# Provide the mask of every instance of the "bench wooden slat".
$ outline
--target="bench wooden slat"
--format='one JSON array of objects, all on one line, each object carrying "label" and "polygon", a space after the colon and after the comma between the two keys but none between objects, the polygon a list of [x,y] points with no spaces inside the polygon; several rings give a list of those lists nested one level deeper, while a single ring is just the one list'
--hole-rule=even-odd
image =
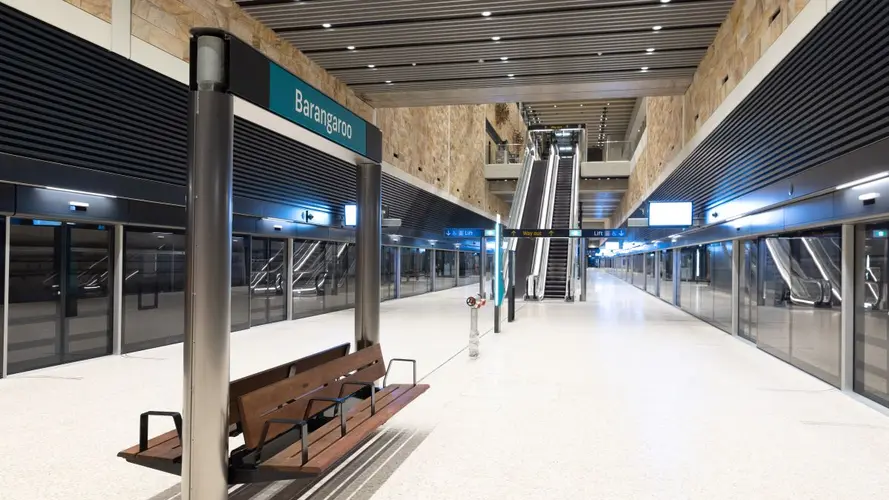
[{"label": "bench wooden slat", "polygon": [[[172,439],[178,443],[178,433],[174,430],[170,431],[150,439],[148,442],[148,449],[152,448]],[[139,452],[139,445],[137,444],[119,453],[119,456],[136,456]]]},{"label": "bench wooden slat", "polygon": [[350,349],[350,343],[345,343],[314,354],[251,375],[231,382],[229,392],[229,425],[240,423],[240,410],[237,399],[241,396],[290,377],[292,372],[295,375],[317,367],[336,359],[347,356]]},{"label": "bench wooden slat", "polygon": [[[264,423],[270,419],[277,418],[304,419],[310,399],[338,397],[343,384],[347,382],[365,382],[372,383],[386,374],[380,346],[377,344],[347,356],[339,358],[285,380],[280,381],[239,397],[241,421],[246,446],[251,449],[258,447]],[[267,441],[291,429],[292,425],[274,424],[269,427]],[[308,413],[309,416],[317,415],[333,405],[331,403],[315,402]],[[344,393],[350,393],[361,389],[356,386],[349,386]]]},{"label": "bench wooden slat", "polygon": [[181,458],[182,452],[181,444],[178,438],[174,438],[167,441],[156,446],[149,448],[145,451],[136,455],[139,458],[150,458],[168,460],[176,460]]},{"label": "bench wooden slat", "polygon": [[359,446],[363,441],[405,406],[427,390],[430,386],[422,384],[415,386],[409,386],[408,390],[394,401],[381,410],[377,411],[375,415],[369,417],[370,409],[365,410],[368,418],[319,454],[313,458],[299,469],[301,472],[319,474],[327,470],[339,461],[352,450]]},{"label": "bench wooden slat", "polygon": [[[309,434],[309,459],[317,455],[341,438],[340,420],[336,418]],[[303,465],[301,461],[301,442],[297,441],[274,456],[264,461],[261,465],[290,470],[296,470]],[[368,399],[359,403],[347,413],[347,433],[359,425],[370,416],[370,400]],[[377,412],[394,401],[408,390],[411,386],[403,386],[391,385],[377,393]]]}]

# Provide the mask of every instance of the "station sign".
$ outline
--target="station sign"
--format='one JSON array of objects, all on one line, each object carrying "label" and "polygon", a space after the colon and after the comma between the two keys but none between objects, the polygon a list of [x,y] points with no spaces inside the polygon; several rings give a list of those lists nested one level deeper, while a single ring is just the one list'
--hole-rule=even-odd
[{"label": "station sign", "polygon": [[522,228],[512,229],[504,228],[503,233],[503,237],[518,238],[625,238],[627,234],[627,229],[568,229],[564,228],[552,229],[526,229]]}]

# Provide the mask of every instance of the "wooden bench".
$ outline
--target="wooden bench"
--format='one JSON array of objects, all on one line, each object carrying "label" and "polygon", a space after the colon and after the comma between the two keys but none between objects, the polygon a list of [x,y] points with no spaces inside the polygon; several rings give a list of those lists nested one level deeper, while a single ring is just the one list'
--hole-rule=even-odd
[{"label": "wooden bench", "polygon": [[[175,474],[181,474],[181,457],[182,451],[180,439],[182,428],[181,414],[175,412],[149,411],[140,415],[140,443],[122,451],[117,455],[132,463]],[[238,401],[239,397],[275,383],[290,378],[334,360],[348,356],[351,344],[345,343],[305,357],[266,370],[231,382],[229,388],[229,426],[230,435],[234,436],[242,433],[242,421]],[[152,438],[148,439],[148,421],[150,416],[168,416],[173,418],[176,429]]]},{"label": "wooden bench", "polygon": [[[386,367],[380,345],[374,345],[241,396],[238,400],[245,445],[232,453],[229,479],[231,483],[268,481],[284,479],[314,478],[328,471],[373,435],[376,430],[409,403],[428,389],[428,385],[416,385],[416,361],[394,358]],[[413,363],[413,384],[386,385],[389,368],[394,361]],[[335,415],[315,430],[310,427],[311,420],[322,416],[330,409]],[[383,388],[377,389],[374,382],[383,378]],[[349,399],[359,394],[367,398],[362,400]]]}]

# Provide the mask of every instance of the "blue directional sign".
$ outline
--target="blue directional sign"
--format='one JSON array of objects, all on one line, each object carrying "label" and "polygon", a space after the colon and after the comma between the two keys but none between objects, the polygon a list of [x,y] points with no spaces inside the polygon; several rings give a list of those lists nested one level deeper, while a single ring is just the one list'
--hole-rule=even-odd
[{"label": "blue directional sign", "polygon": [[514,229],[504,228],[502,237],[529,238],[578,238],[582,237],[591,238],[625,238],[627,234],[627,229],[568,229],[564,228],[548,229],[532,229],[518,228]]},{"label": "blue directional sign", "polygon": [[485,236],[487,231],[481,228],[446,228],[444,231],[444,236],[451,238],[481,238]]}]

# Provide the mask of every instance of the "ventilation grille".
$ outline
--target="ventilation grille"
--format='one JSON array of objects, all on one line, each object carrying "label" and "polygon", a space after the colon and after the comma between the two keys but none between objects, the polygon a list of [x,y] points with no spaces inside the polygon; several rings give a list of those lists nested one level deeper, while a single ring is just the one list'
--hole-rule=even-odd
[{"label": "ventilation grille", "polygon": [[847,1],[839,4],[834,10],[677,169],[651,196],[650,200],[690,200],[695,202],[698,217],[716,205],[736,198],[889,136],[889,65],[884,64],[889,55],[889,2]]},{"label": "ventilation grille", "polygon": [[[0,3],[0,152],[182,186],[187,183],[188,87]],[[234,126],[234,195],[242,197],[310,208],[342,217],[343,205],[355,202],[357,179],[356,167],[236,116]],[[391,216],[401,218],[405,229],[439,233],[445,226],[486,227],[490,221],[468,210],[390,176],[383,175],[383,203],[389,207]]]}]

